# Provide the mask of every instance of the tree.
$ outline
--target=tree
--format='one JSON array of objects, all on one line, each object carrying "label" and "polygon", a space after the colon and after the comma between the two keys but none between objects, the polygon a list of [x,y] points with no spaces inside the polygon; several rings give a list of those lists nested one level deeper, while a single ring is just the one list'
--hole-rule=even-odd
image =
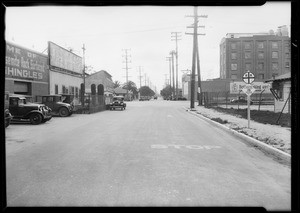
[{"label": "tree", "polygon": [[168,85],[164,88],[163,87],[163,91],[162,89],[160,93],[164,98],[164,99],[171,96],[172,94],[172,89],[170,85]]},{"label": "tree", "polygon": [[138,93],[138,91],[135,83],[131,81],[128,81],[128,83],[125,83],[122,88],[124,89],[128,89],[126,90],[130,91],[135,95],[139,94]]},{"label": "tree", "polygon": [[120,87],[120,85],[121,85],[119,81],[114,81],[113,85],[114,83],[113,87],[116,88]]},{"label": "tree", "polygon": [[142,86],[140,89],[140,95],[143,96],[151,96],[155,95],[155,93],[152,89],[147,86]]}]

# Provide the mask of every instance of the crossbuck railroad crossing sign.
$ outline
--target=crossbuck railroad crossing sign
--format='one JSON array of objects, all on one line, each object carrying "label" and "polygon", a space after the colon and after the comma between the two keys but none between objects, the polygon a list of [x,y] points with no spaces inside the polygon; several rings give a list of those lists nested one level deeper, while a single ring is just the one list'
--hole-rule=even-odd
[{"label": "crossbuck railroad crossing sign", "polygon": [[247,84],[251,84],[254,80],[255,79],[254,74],[249,71],[247,71],[243,76],[242,78],[245,83]]},{"label": "crossbuck railroad crossing sign", "polygon": [[252,85],[248,84],[241,90],[248,96],[249,96],[256,91],[255,90],[255,89]]}]

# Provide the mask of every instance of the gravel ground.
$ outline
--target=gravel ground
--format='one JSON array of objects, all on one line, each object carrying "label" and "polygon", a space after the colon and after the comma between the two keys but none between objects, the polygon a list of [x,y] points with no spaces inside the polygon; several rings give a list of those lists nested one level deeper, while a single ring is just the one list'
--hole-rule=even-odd
[{"label": "gravel ground", "polygon": [[[230,128],[247,135],[267,144],[272,146],[285,152],[291,154],[291,128],[283,127],[276,125],[264,124],[260,123],[250,120],[250,128],[248,128],[248,120],[240,117],[219,112],[213,109],[209,109],[202,106],[198,106],[195,103],[195,108],[197,111],[197,113],[211,119],[217,119],[219,118],[223,120],[227,120],[227,123],[223,124]],[[251,109],[257,109],[257,106],[251,106]],[[265,110],[271,110],[270,106],[267,106]],[[263,110],[263,108],[260,109]]]}]

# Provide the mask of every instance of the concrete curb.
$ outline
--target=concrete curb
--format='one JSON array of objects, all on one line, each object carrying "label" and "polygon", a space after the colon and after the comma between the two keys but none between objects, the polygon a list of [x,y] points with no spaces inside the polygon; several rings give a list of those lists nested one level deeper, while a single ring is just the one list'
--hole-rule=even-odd
[{"label": "concrete curb", "polygon": [[291,155],[273,147],[260,141],[249,136],[238,132],[228,127],[210,119],[200,114],[197,114],[197,111],[191,111],[187,108],[185,106],[186,111],[187,111],[191,114],[196,116],[220,128],[249,143],[260,148],[268,153],[277,157],[289,164],[291,163]]}]

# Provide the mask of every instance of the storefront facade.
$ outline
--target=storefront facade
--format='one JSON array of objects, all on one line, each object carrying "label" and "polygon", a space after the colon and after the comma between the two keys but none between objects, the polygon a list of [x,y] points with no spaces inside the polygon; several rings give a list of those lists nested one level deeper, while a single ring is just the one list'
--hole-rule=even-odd
[{"label": "storefront facade", "polygon": [[8,91],[10,93],[21,94],[35,97],[36,96],[49,94],[49,75],[48,56],[20,46],[6,41],[6,47],[5,70],[5,91]]}]

